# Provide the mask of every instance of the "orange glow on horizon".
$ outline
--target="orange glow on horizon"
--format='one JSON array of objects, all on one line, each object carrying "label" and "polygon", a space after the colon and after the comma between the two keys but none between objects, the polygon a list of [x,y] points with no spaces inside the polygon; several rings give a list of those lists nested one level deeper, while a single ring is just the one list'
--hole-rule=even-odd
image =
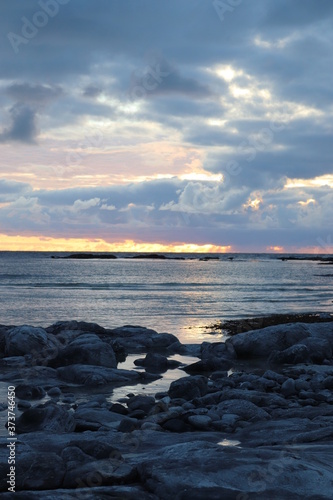
[{"label": "orange glow on horizon", "polygon": [[210,244],[205,244],[173,243],[168,244],[158,243],[147,243],[135,242],[132,240],[126,240],[122,242],[117,242],[109,243],[102,239],[97,239],[55,238],[39,236],[11,236],[0,234],[0,251],[45,251],[74,252],[78,251],[101,252],[164,252],[187,253],[225,253],[234,251],[231,246],[221,246]]},{"label": "orange glow on horizon", "polygon": [[279,253],[285,253],[285,250],[283,246],[270,246],[266,248],[267,251]]}]

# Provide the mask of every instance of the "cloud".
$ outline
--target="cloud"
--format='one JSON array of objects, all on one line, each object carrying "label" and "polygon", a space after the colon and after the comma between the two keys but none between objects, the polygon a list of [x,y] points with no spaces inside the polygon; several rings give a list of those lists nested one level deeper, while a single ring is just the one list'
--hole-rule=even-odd
[{"label": "cloud", "polygon": [[[2,77],[0,83],[2,176],[8,180],[1,193],[1,222],[9,230],[32,231],[41,226],[45,232],[64,236],[73,234],[112,237],[117,234],[131,238],[197,241],[224,244],[248,245],[252,238],[267,247],[299,240],[305,246],[316,240],[316,233],[325,234],[332,230],[330,207],[332,200],[332,188],[296,187],[285,189],[287,179],[309,180],[332,173],[333,34],[332,30],[333,4],[330,0],[234,2],[222,23],[211,1],[191,0],[156,2],[149,0],[118,2],[99,0],[99,9],[89,0],[73,0],[59,7],[59,12],[15,53],[6,34],[12,32],[22,35],[22,18],[33,20],[38,4],[33,0],[0,3],[4,37],[0,50]],[[203,182],[211,175],[223,174],[223,182]],[[16,200],[34,200],[25,213]],[[23,185],[9,184],[9,179],[21,180]],[[32,182],[30,188],[23,183],[27,179]]]},{"label": "cloud", "polygon": [[14,201],[20,196],[27,192],[32,191],[30,185],[26,183],[12,181],[4,179],[0,179],[0,202],[7,202]]},{"label": "cloud", "polygon": [[53,100],[58,98],[63,92],[60,86],[54,86],[37,84],[23,83],[13,83],[6,88],[6,94],[16,101],[22,103],[24,102],[40,106]]},{"label": "cloud", "polygon": [[17,141],[30,144],[34,144],[38,133],[36,122],[36,111],[28,105],[17,103],[9,111],[9,121],[11,122],[9,126],[4,128],[0,135],[0,143],[3,142]]},{"label": "cloud", "polygon": [[97,86],[93,85],[89,85],[85,87],[82,93],[83,96],[89,98],[94,98],[98,96],[102,93],[102,89],[101,89]]},{"label": "cloud", "polygon": [[142,242],[162,241],[166,243],[183,242],[210,243],[218,245],[230,245],[241,250],[251,247],[264,251],[269,245],[287,245],[317,246],[316,239],[332,233],[331,207],[333,200],[332,190],[327,186],[319,187],[286,188],[278,190],[251,190],[247,188],[229,190],[223,183],[207,181],[195,182],[174,178],[169,180],[151,181],[121,186],[78,188],[63,190],[29,190],[29,186],[6,182],[0,184],[0,188],[12,190],[12,195],[6,199],[8,204],[0,208],[0,223],[3,231],[9,234],[19,233],[23,235],[40,234],[49,237],[101,238],[110,242],[131,238]]}]

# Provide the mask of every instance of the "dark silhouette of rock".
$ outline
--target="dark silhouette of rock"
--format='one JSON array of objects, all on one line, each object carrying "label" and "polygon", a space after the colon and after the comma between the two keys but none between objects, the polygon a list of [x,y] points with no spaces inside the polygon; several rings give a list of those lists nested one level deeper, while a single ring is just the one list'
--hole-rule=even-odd
[{"label": "dark silhouette of rock", "polygon": [[147,259],[160,260],[164,260],[168,258],[165,255],[153,253],[149,253],[151,254],[141,254],[135,255],[131,258],[136,259]]},{"label": "dark silhouette of rock", "polygon": [[73,415],[67,411],[64,407],[58,405],[52,402],[47,403],[27,410],[17,419],[16,426],[16,432],[21,433],[34,432],[43,430],[53,432],[69,432],[73,431],[75,427],[75,423]]},{"label": "dark silhouette of rock", "polygon": [[67,256],[62,257],[58,256],[52,256],[52,258],[59,259],[79,259],[83,260],[96,259],[105,259],[103,260],[112,259],[117,259],[117,256],[116,256],[112,254],[102,254],[82,253],[74,253],[76,254],[71,254]]},{"label": "dark silhouette of rock", "polygon": [[182,398],[186,400],[190,400],[194,398],[204,396],[207,392],[208,388],[207,387],[208,378],[198,375],[195,376],[183,377],[171,383],[169,390],[169,396],[172,398]]}]

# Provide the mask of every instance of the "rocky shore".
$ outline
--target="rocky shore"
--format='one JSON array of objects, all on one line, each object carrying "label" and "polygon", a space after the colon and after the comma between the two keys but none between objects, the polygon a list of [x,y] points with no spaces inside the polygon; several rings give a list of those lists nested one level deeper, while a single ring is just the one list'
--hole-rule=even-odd
[{"label": "rocky shore", "polygon": [[[15,494],[17,499],[91,499],[224,499],[228,500],[269,499],[332,499],[333,483],[332,463],[333,459],[333,324],[331,315],[318,315],[318,321],[280,323],[250,330],[242,325],[243,332],[229,337],[226,342],[204,342],[200,345],[184,345],[173,335],[135,326],[126,326],[111,330],[91,323],[75,322],[59,322],[45,329],[28,326],[0,326],[0,372],[2,433],[0,456],[0,498],[10,498],[8,475],[7,386],[16,386]],[[149,393],[149,383],[177,367],[183,370],[184,376],[173,381],[161,393]],[[136,369],[120,369],[119,362],[134,354]],[[130,386],[132,391],[115,401],[112,397],[114,389]],[[188,364],[173,360],[176,353],[181,361],[183,356],[194,356],[198,361]],[[136,386],[145,383],[146,391],[137,391]]]}]

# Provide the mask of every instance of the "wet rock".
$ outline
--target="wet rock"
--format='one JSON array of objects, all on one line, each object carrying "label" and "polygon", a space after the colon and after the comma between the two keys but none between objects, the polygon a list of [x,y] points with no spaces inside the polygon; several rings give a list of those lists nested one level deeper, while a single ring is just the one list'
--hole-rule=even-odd
[{"label": "wet rock", "polygon": [[55,398],[60,396],[61,394],[61,392],[60,388],[56,387],[51,388],[48,392],[47,392],[50,397],[55,397]]},{"label": "wet rock", "polygon": [[207,393],[208,389],[207,385],[208,379],[205,377],[199,375],[195,376],[184,377],[179,379],[171,383],[168,393],[172,399],[177,398],[182,398],[186,400],[191,400],[194,398],[203,396]]},{"label": "wet rock", "polygon": [[37,361],[42,353],[42,358],[45,359],[49,353],[54,353],[54,351],[58,349],[58,344],[54,338],[46,332],[43,328],[39,328],[26,325],[16,327],[7,331],[5,338],[5,356],[20,356],[28,354],[33,354]]},{"label": "wet rock", "polygon": [[16,474],[16,490],[41,490],[58,488],[62,486],[62,483],[65,472],[65,466],[63,461],[59,456],[54,453],[36,453],[32,452],[28,453],[24,452],[18,454],[16,467],[20,474]]},{"label": "wet rock", "polygon": [[189,365],[184,368],[184,371],[188,373],[198,374],[201,373],[208,373],[223,370],[227,370],[231,368],[233,363],[229,359],[223,358],[212,357],[211,359],[204,359]]},{"label": "wet rock", "polygon": [[134,361],[134,364],[138,366],[144,366],[148,368],[151,368],[155,370],[165,371],[168,367],[168,358],[164,356],[157,353],[148,353],[144,359],[139,359]]},{"label": "wet rock", "polygon": [[110,368],[115,368],[117,365],[115,354],[111,346],[100,339],[97,335],[93,334],[83,333],[70,342],[65,348],[60,350],[58,354],[49,364],[53,367],[68,366],[68,365],[79,364],[102,366]]},{"label": "wet rock", "polygon": [[66,332],[76,332],[76,336],[80,335],[82,332],[93,333],[100,335],[106,334],[107,330],[99,325],[95,323],[82,322],[74,321],[59,321],[50,326],[45,329],[47,333],[53,334],[57,336],[65,333]]},{"label": "wet rock", "polygon": [[233,360],[237,358],[237,356],[233,346],[231,343],[219,342],[209,343],[211,342],[202,342],[200,349],[200,358],[203,360],[208,360],[214,358],[219,358]]},{"label": "wet rock", "polygon": [[35,400],[42,399],[46,394],[45,390],[42,387],[38,386],[31,385],[25,384],[21,384],[17,386],[15,390],[16,394],[16,398],[17,397],[21,399]]},{"label": "wet rock", "polygon": [[253,421],[269,419],[270,415],[264,410],[260,408],[253,403],[249,401],[238,399],[231,400],[227,400],[223,401],[214,407],[213,410],[221,416],[221,419],[224,414],[235,414],[248,421]]},{"label": "wet rock", "polygon": [[192,415],[188,417],[188,421],[194,428],[204,430],[204,429],[208,429],[211,423],[212,423],[212,419],[208,416],[204,415]]},{"label": "wet rock", "polygon": [[121,483],[119,484],[134,483],[137,478],[136,466],[125,463],[120,459],[114,459],[101,460],[95,461],[91,461],[81,464],[75,464],[73,468],[67,470],[63,482],[63,486],[66,488],[75,488],[78,486],[85,486],[91,484],[100,486]]},{"label": "wet rock", "polygon": [[309,355],[313,363],[321,364],[325,359],[329,360],[332,359],[332,349],[333,345],[328,339],[322,338],[317,338],[309,337],[301,342],[307,347],[309,351]]},{"label": "wet rock", "polygon": [[40,431],[60,432],[60,433],[73,431],[75,427],[75,421],[73,415],[62,407],[52,402],[48,402],[48,403],[31,408],[22,413],[22,415],[16,420],[16,432],[19,434]]},{"label": "wet rock", "polygon": [[111,412],[106,408],[100,407],[96,408],[82,407],[79,406],[76,410],[74,415],[76,427],[75,426],[76,431],[82,432],[85,430],[96,430],[102,428],[116,428],[123,416],[118,413]]},{"label": "wet rock", "polygon": [[297,323],[295,324],[286,324],[267,327],[260,330],[255,330],[238,334],[227,340],[226,343],[233,345],[238,357],[248,358],[255,357],[266,357],[268,358],[272,351],[282,351],[301,341],[310,335],[309,329],[309,325]]},{"label": "wet rock", "polygon": [[32,406],[30,402],[28,401],[27,401],[22,400],[17,403],[17,408],[22,411],[29,409]]},{"label": "wet rock", "polygon": [[307,346],[303,344],[296,344],[282,351],[278,352],[273,352],[269,358],[269,362],[273,364],[294,364],[311,362],[310,352]]},{"label": "wet rock", "polygon": [[123,415],[127,415],[128,414],[128,410],[126,407],[119,403],[115,403],[110,407],[110,411]]},{"label": "wet rock", "polygon": [[163,429],[172,432],[176,433],[180,433],[187,432],[191,430],[191,426],[185,423],[183,419],[177,418],[171,418],[173,419],[166,420],[162,425]]},{"label": "wet rock", "polygon": [[127,403],[128,409],[132,412],[136,410],[141,410],[146,413],[148,413],[151,411],[155,404],[155,398],[151,396],[147,396],[140,395],[131,397]]},{"label": "wet rock", "polygon": [[290,378],[289,378],[282,384],[281,388],[281,392],[284,396],[288,397],[294,395],[296,391],[295,383],[294,379]]},{"label": "wet rock", "polygon": [[126,370],[120,370],[96,366],[78,364],[59,368],[58,367],[57,372],[60,379],[69,382],[81,385],[92,386],[109,384],[110,383],[122,383],[140,379],[140,374],[134,371]]},{"label": "wet rock", "polygon": [[121,432],[126,433],[131,432],[136,429],[138,428],[139,424],[137,419],[128,417],[126,417],[122,419],[118,427],[118,431]]},{"label": "wet rock", "polygon": [[123,347],[127,353],[135,353],[150,350],[154,350],[166,352],[180,352],[182,347],[182,346],[177,337],[171,334],[165,333],[158,333],[154,330],[138,326],[129,325],[108,331],[110,338],[116,338],[117,345]]}]

